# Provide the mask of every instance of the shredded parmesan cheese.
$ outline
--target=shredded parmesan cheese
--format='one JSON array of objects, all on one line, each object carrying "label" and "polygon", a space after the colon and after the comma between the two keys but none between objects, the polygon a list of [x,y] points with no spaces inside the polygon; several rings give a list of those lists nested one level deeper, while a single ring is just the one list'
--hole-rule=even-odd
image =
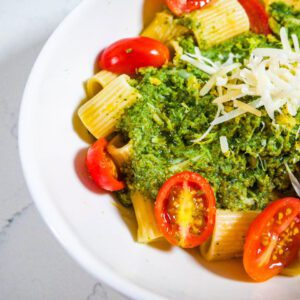
[{"label": "shredded parmesan cheese", "polygon": [[[206,132],[199,138],[191,141],[195,143],[200,142],[208,135],[215,125],[216,124],[211,123],[210,127],[206,130]],[[219,107],[216,114],[215,118],[216,120],[219,116],[221,111],[220,107]]]},{"label": "shredded parmesan cheese", "polygon": [[220,96],[213,100],[213,103],[220,104],[227,102],[230,100],[234,100],[243,96],[243,94],[238,90],[232,90],[221,96]]},{"label": "shredded parmesan cheese", "polygon": [[296,53],[300,53],[299,41],[296,34],[292,34],[291,36],[292,38],[295,50]]},{"label": "shredded parmesan cheese", "polygon": [[[233,62],[234,56],[231,54],[228,60],[223,64],[219,61],[215,62],[203,56],[197,47],[194,54],[187,53],[181,56],[181,59],[192,64],[204,72],[211,76],[199,92],[202,97],[207,94],[212,90],[216,91],[218,96],[214,99],[213,103],[221,106],[225,103],[232,101],[236,109],[227,113],[222,109],[222,115],[217,117],[212,121],[211,126],[223,123],[245,113],[251,113],[257,116],[261,116],[261,112],[257,108],[264,107],[268,115],[274,122],[275,118],[275,112],[281,113],[281,110],[285,105],[289,114],[295,116],[300,106],[300,51],[299,40],[295,34],[290,35],[294,43],[290,44],[286,28],[281,28],[280,34],[282,49],[268,48],[260,48],[254,49],[249,58],[243,65]],[[245,103],[242,99],[247,96],[255,97],[258,99],[250,103]]]},{"label": "shredded parmesan cheese", "polygon": [[259,160],[263,171],[265,171],[265,167],[263,162],[259,154],[258,153],[258,158]]},{"label": "shredded parmesan cheese", "polygon": [[[229,113],[226,113],[223,115],[214,119],[211,124],[211,125],[215,125],[214,126],[228,121],[246,113],[246,111],[239,108],[238,109],[230,111]],[[255,107],[253,108],[258,108],[262,106],[260,100],[256,100],[248,104],[249,105]]]},{"label": "shredded parmesan cheese", "polygon": [[300,126],[299,126],[296,133],[295,140],[297,140],[299,136],[300,130]]},{"label": "shredded parmesan cheese", "polygon": [[227,136],[221,136],[220,139],[220,144],[222,153],[224,153],[228,152],[229,148],[228,141],[226,137]]},{"label": "shredded parmesan cheese", "polygon": [[295,176],[291,171],[288,165],[286,164],[288,163],[284,163],[288,173],[290,180],[295,191],[300,198],[300,184],[296,177]]},{"label": "shredded parmesan cheese", "polygon": [[236,100],[234,100],[234,102],[235,106],[245,111],[246,112],[252,113],[253,114],[259,117],[261,116],[261,111],[260,111],[254,107],[246,103]]}]

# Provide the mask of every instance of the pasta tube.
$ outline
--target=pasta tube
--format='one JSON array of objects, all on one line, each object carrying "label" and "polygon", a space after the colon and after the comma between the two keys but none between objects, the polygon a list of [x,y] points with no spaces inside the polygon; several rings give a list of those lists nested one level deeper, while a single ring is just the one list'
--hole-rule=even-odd
[{"label": "pasta tube", "polygon": [[202,47],[209,47],[222,42],[240,34],[249,30],[250,26],[248,17],[243,7],[239,4],[238,0],[216,0],[210,5],[200,10],[195,11],[190,14],[190,18],[199,26],[194,26],[193,31],[198,43]]},{"label": "pasta tube", "polygon": [[160,41],[163,43],[170,41],[178,36],[182,35],[189,30],[186,27],[179,25],[175,23],[172,15],[165,12],[161,12],[156,14],[156,16],[150,25],[143,31],[141,35],[144,36],[152,38]]},{"label": "pasta tube", "polygon": [[295,276],[300,276],[300,249],[298,253],[298,258],[292,263],[282,270],[280,274],[282,275],[294,277]]},{"label": "pasta tube", "polygon": [[86,84],[86,89],[88,98],[91,98],[97,94],[101,89],[105,87],[112,81],[116,78],[117,78],[117,75],[111,72],[104,70],[101,71],[89,79],[88,80]]},{"label": "pasta tube", "polygon": [[154,214],[154,202],[150,199],[144,196],[139,192],[132,192],[131,195],[133,205],[138,225],[137,240],[140,243],[148,243],[154,241],[159,238],[163,236],[158,227],[156,221]]},{"label": "pasta tube", "polygon": [[238,257],[242,256],[243,252],[243,248],[246,234],[251,223],[254,219],[259,213],[258,211],[238,212],[234,212],[227,210],[217,210],[216,221],[214,231],[211,239],[200,246],[201,253],[205,259],[209,261],[218,260],[223,260],[231,258]]},{"label": "pasta tube", "polygon": [[121,135],[118,135],[112,139],[109,143],[107,149],[108,153],[110,154],[116,164],[120,167],[129,161],[132,149],[132,141],[130,141],[126,144],[123,143]]},{"label": "pasta tube", "polygon": [[82,122],[92,135],[93,135],[97,138],[104,137],[112,133],[118,120],[126,108],[133,104],[137,100],[139,96],[135,89],[129,85],[128,80],[130,78],[126,75],[121,75],[108,84],[104,89],[97,94],[90,100],[80,107],[78,114]]}]

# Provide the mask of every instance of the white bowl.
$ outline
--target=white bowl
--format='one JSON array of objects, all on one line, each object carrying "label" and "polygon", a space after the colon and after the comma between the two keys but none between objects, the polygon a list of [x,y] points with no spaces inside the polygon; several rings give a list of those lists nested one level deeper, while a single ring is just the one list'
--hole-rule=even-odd
[{"label": "white bowl", "polygon": [[127,295],[137,299],[296,299],[300,299],[299,278],[276,277],[268,282],[260,284],[249,282],[240,262],[204,263],[196,251],[187,251],[162,245],[150,246],[137,244],[134,240],[129,227],[128,214],[120,213],[111,196],[101,193],[86,179],[83,162],[85,149],[89,146],[74,129],[75,118],[74,113],[84,95],[83,82],[92,75],[95,59],[100,50],[112,42],[125,37],[137,35],[142,28],[143,4],[146,8],[152,0],[148,0],[145,5],[142,0],[85,0],[65,19],[46,44],[35,64],[27,84],[22,104],[19,127],[20,139],[20,153],[26,179],[32,195],[44,219],[55,235],[70,254],[86,269],[103,281]]}]

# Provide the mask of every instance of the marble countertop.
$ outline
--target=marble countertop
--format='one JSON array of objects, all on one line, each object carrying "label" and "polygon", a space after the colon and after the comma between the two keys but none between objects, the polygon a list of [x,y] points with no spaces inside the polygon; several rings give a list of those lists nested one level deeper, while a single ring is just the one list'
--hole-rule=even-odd
[{"label": "marble countertop", "polygon": [[81,0],[48,0],[44,1],[34,0],[12,0],[8,1],[0,1],[0,112],[0,191],[0,298],[8,300],[23,299],[70,299],[74,300],[81,299],[96,300],[109,299],[124,300],[125,298],[84,271],[65,251],[52,235],[41,218],[34,205],[25,183],[20,164],[17,139],[18,115],[23,91],[32,66],[44,43],[63,18],[78,4]]}]

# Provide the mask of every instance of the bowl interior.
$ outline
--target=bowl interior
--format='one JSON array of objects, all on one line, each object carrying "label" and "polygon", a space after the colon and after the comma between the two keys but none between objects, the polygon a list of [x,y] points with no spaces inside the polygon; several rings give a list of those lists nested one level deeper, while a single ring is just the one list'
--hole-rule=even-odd
[{"label": "bowl interior", "polygon": [[113,0],[85,0],[66,19],[50,39],[36,62],[25,91],[20,118],[20,152],[25,175],[32,194],[45,220],[59,240],[75,259],[96,276],[130,296],[139,299],[164,297],[170,299],[259,299],[281,299],[299,296],[299,279],[291,279],[279,277],[262,284],[249,283],[240,261],[217,263],[207,263],[202,260],[196,250],[186,251],[171,247],[164,243],[158,243],[150,246],[134,243],[136,225],[132,211],[120,208],[110,195],[102,193],[88,180],[84,165],[84,159],[90,136],[82,129],[76,116],[76,109],[85,97],[83,82],[93,74],[95,61],[99,51],[112,42],[124,37],[135,36],[140,32],[144,21],[149,19],[159,0],[129,0],[125,1]]}]

